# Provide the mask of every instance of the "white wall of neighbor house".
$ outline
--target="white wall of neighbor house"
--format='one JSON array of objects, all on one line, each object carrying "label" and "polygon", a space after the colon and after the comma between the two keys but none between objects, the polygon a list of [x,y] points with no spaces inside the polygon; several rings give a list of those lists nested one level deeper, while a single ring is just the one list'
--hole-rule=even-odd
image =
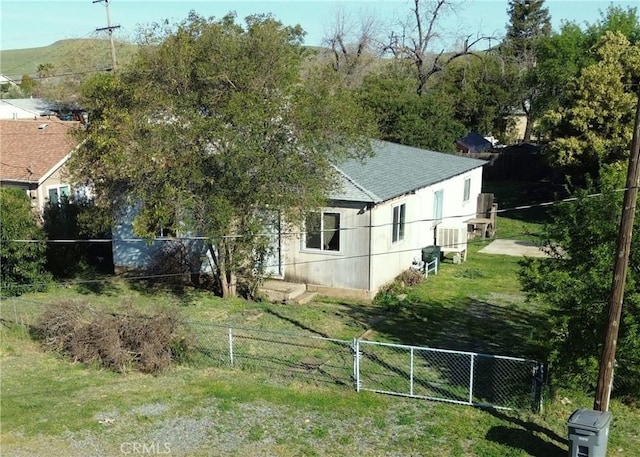
[{"label": "white wall of neighbor house", "polygon": [[345,289],[368,290],[369,254],[369,212],[366,208],[366,203],[358,204],[354,203],[341,207],[327,207],[322,209],[322,213],[330,218],[339,215],[340,223],[340,230],[336,233],[339,238],[339,246],[335,251],[335,239],[330,241],[331,246],[324,246],[320,248],[307,246],[307,241],[316,241],[307,239],[305,233],[289,236],[283,238],[285,256],[284,279],[288,281],[339,289]]}]

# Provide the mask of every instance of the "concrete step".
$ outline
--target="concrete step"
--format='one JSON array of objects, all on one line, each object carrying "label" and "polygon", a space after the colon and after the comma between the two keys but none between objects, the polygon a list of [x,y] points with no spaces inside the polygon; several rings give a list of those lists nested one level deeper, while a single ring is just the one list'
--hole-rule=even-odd
[{"label": "concrete step", "polygon": [[305,291],[305,292],[293,300],[298,304],[301,305],[307,304],[313,300],[318,294],[317,292]]},{"label": "concrete step", "polygon": [[281,280],[266,280],[263,285],[259,289],[259,291],[266,296],[268,301],[280,303],[292,303],[297,298],[306,292],[306,285],[304,284],[289,283]]}]

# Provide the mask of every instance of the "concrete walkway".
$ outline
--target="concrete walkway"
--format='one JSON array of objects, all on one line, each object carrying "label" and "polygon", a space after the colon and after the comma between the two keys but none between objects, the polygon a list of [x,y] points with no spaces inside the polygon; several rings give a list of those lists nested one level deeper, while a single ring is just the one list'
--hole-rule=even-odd
[{"label": "concrete walkway", "polygon": [[490,244],[478,251],[479,253],[490,254],[497,254],[515,256],[538,257],[548,257],[548,255],[535,243],[527,241],[523,241],[502,239],[496,239],[490,243]]}]

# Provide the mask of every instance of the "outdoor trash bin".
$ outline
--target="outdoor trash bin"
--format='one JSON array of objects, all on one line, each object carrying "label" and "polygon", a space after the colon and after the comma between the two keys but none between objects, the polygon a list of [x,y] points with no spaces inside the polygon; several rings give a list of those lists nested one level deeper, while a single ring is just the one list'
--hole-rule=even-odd
[{"label": "outdoor trash bin", "polygon": [[440,261],[441,250],[440,246],[430,246],[422,248],[422,261],[426,263],[430,263],[436,260]]},{"label": "outdoor trash bin", "polygon": [[569,437],[569,457],[606,457],[611,412],[603,412],[587,409],[578,409],[572,413],[567,422]]}]

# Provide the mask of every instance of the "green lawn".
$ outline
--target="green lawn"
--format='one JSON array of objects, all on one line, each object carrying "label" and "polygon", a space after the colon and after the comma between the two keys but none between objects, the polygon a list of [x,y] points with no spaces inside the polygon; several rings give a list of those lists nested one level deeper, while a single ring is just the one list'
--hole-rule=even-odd
[{"label": "green lawn", "polygon": [[[555,399],[548,399],[541,413],[497,411],[355,391],[347,386],[331,385],[297,377],[280,377],[274,372],[202,365],[179,366],[156,376],[132,372],[116,374],[94,366],[86,366],[43,351],[12,320],[32,322],[47,304],[70,299],[84,299],[95,308],[106,310],[176,308],[185,319],[287,332],[309,333],[343,339],[358,337],[368,330],[367,339],[509,355],[540,359],[544,354],[544,343],[536,334],[546,323],[545,310],[524,301],[517,280],[518,258],[477,253],[486,242],[471,242],[468,260],[461,264],[443,263],[440,273],[408,291],[405,299],[386,306],[327,299],[304,306],[283,305],[219,299],[205,292],[189,289],[168,289],[120,280],[77,284],[1,302],[1,439],[3,455],[38,456],[122,455],[133,452],[134,446],[173,456],[248,455],[304,455],[563,456],[567,454],[566,420],[575,408],[592,406],[592,395],[558,388]],[[640,412],[613,400],[611,408],[614,416],[609,444],[609,456],[633,455],[640,446]]]}]

